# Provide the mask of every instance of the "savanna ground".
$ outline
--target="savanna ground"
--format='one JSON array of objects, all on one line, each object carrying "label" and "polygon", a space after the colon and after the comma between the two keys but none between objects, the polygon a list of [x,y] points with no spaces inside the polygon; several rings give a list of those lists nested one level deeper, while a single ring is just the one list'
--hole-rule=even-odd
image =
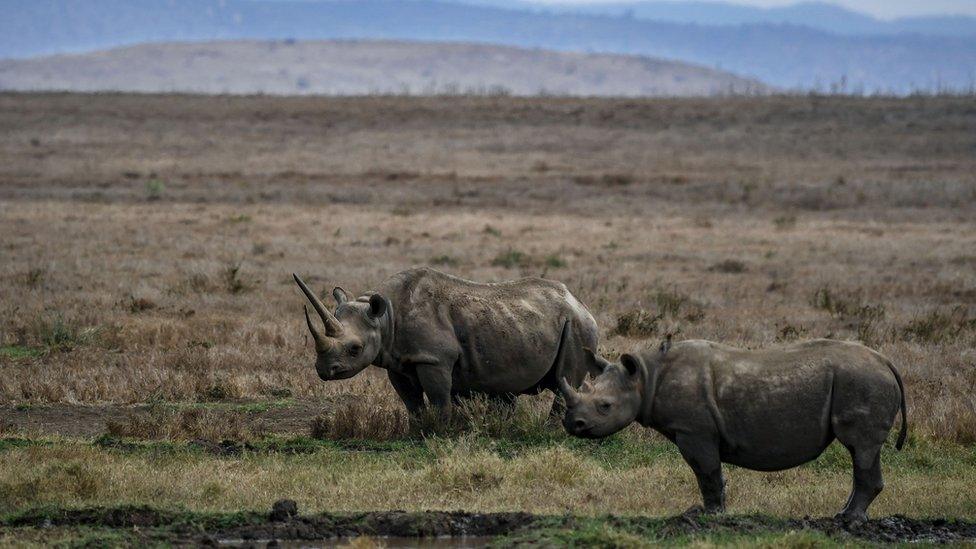
[{"label": "savanna ground", "polygon": [[[881,519],[852,534],[805,516],[832,516],[849,491],[850,459],[836,446],[812,464],[777,474],[728,469],[730,519],[655,518],[675,515],[699,500],[694,478],[671,444],[636,427],[599,442],[570,439],[544,419],[550,395],[522,398],[513,417],[476,400],[463,410],[457,427],[414,433],[382,372],[370,371],[348,381],[323,383],[315,375],[293,271],[324,292],[338,285],[358,294],[398,270],[423,264],[478,281],[541,275],[563,281],[591,310],[601,326],[601,350],[606,356],[657,342],[667,333],[755,348],[814,336],[862,340],[893,359],[907,382],[911,438],[905,451],[883,450],[887,487],[871,509],[873,515],[976,520],[976,105],[971,97],[851,98],[793,97],[656,100],[522,99],[461,97],[352,99],[106,95],[0,94],[0,543],[195,543],[217,537],[302,537],[293,530],[268,532],[266,514],[277,499],[295,499],[308,537],[341,534],[508,534],[495,542],[642,544],[658,542],[809,544],[954,539],[973,524]],[[450,526],[474,520],[453,515],[360,515],[393,509],[533,513],[529,516],[490,515],[494,530]]]}]

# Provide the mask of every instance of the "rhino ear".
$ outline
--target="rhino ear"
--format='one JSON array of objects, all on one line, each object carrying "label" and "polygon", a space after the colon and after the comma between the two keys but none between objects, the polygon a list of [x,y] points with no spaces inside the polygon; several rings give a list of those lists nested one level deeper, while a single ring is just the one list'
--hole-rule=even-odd
[{"label": "rhino ear", "polygon": [[341,305],[349,301],[348,294],[340,287],[335,287],[332,293],[338,305]]},{"label": "rhino ear", "polygon": [[383,315],[387,311],[388,305],[386,298],[379,294],[372,294],[369,300],[370,308],[369,315],[373,318],[377,318]]},{"label": "rhino ear", "polygon": [[640,358],[634,355],[628,354],[623,354],[620,358],[621,363],[631,377],[632,376],[637,375],[641,368],[642,362]]}]

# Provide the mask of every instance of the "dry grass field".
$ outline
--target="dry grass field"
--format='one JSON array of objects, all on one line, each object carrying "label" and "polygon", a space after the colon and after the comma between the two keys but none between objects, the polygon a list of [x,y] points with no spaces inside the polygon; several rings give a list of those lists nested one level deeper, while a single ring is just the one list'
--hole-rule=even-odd
[{"label": "dry grass field", "polygon": [[[887,448],[888,484],[873,513],[976,518],[976,150],[976,106],[971,97],[851,98],[795,97],[659,100],[445,97],[305,98],[7,94],[0,96],[0,431],[0,513],[37,506],[148,503],[206,511],[266,509],[276,497],[291,497],[310,510],[440,509],[641,515],[675,514],[695,501],[694,479],[668,443],[634,429],[602,444],[571,441],[541,421],[548,395],[523,399],[515,435],[504,425],[475,425],[471,433],[419,441],[408,435],[401,408],[381,371],[369,371],[348,381],[323,383],[315,375],[293,271],[324,292],[337,284],[356,294],[408,266],[428,266],[484,282],[537,274],[563,281],[591,310],[601,326],[601,351],[607,356],[657,342],[667,332],[754,348],[812,336],[863,340],[891,358],[906,379],[912,440],[904,453]],[[839,509],[849,486],[849,464],[840,448],[813,465],[774,475],[733,470],[729,482],[731,510],[784,516],[827,515]],[[201,441],[247,443],[229,456]],[[298,453],[274,449],[297,440],[312,446]]]}]

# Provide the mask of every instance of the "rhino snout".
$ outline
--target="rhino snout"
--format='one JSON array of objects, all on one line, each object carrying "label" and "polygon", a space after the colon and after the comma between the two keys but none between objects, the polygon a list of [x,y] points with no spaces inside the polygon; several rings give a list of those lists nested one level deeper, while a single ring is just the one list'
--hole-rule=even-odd
[{"label": "rhino snout", "polygon": [[326,381],[335,380],[341,373],[342,369],[339,364],[334,363],[330,364],[323,360],[320,359],[316,361],[315,368],[316,372],[321,380]]},{"label": "rhino snout", "polygon": [[592,426],[586,419],[581,417],[575,417],[569,414],[563,419],[563,426],[569,434],[579,437],[589,437]]}]

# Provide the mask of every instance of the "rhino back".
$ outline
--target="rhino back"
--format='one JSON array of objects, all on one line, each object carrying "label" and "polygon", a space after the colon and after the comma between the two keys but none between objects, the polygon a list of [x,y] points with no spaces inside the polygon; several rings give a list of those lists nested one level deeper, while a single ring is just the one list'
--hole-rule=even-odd
[{"label": "rhino back", "polygon": [[562,284],[544,279],[530,278],[500,283],[477,283],[428,269],[418,269],[398,274],[389,290],[397,320],[396,345],[402,354],[422,353],[430,347],[441,348],[452,345],[457,356],[453,378],[455,389],[494,392],[521,392],[538,384],[553,366],[563,324],[567,319],[596,345],[596,324],[589,312]]}]

